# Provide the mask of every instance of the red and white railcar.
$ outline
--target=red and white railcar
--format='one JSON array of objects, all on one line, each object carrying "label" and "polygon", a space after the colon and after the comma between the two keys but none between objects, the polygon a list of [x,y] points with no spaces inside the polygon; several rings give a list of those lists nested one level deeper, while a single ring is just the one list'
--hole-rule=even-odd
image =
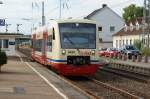
[{"label": "red and white railcar", "polygon": [[94,75],[99,67],[98,52],[97,47],[98,49],[98,35],[96,23],[92,21],[88,20],[79,20],[67,19],[65,20],[51,20],[51,22],[46,26],[40,28],[33,32],[32,37],[32,45],[33,43],[32,52],[32,59],[41,63],[41,64],[48,65],[57,70],[60,74],[64,75],[77,76],[81,76]]}]

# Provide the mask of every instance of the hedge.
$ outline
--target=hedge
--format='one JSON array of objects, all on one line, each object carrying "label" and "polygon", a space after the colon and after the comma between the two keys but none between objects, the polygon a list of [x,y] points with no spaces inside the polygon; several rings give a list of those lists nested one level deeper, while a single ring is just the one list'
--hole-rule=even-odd
[{"label": "hedge", "polygon": [[0,52],[0,66],[1,66],[7,63],[7,57],[5,52]]}]

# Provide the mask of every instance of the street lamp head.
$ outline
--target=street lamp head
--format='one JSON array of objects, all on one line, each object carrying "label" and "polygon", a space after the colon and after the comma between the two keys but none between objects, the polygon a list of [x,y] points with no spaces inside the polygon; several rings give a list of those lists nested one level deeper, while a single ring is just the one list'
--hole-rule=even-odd
[{"label": "street lamp head", "polygon": [[1,2],[0,0],[0,4],[3,4],[2,0]]}]

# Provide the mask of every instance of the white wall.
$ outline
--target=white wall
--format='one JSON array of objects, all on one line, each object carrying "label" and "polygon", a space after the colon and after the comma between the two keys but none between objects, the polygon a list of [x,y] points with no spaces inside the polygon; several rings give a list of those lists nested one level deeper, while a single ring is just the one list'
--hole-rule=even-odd
[{"label": "white wall", "polygon": [[11,42],[15,42],[15,37],[1,37],[0,39],[2,39],[2,49],[1,50],[5,51],[8,57],[9,56],[15,56],[16,55],[15,50],[15,45],[9,45],[8,43],[8,48],[3,48],[3,39],[8,39],[10,43]]},{"label": "white wall", "polygon": [[[124,41],[124,45],[130,45],[130,39],[131,41],[132,39],[132,44],[131,45],[133,45],[135,40],[140,40],[140,36],[138,35],[128,35],[124,36],[114,36],[113,39],[113,47],[117,48],[121,48],[119,47],[123,46],[123,39]],[[117,44],[116,45],[116,40],[118,40],[118,47],[116,46]],[[128,43],[125,41],[128,40]],[[119,45],[120,40],[121,42]]]},{"label": "white wall", "polygon": [[103,42],[105,43],[100,43],[99,45],[100,47],[98,48],[108,48],[112,47],[113,43],[109,42],[111,43]]},{"label": "white wall", "polygon": [[[116,33],[123,28],[124,24],[124,20],[119,16],[115,14],[112,10],[107,7],[104,8],[100,11],[98,12],[89,19],[91,19],[96,21],[99,26],[102,26],[102,32],[98,32],[100,33],[100,38],[102,38],[104,42],[107,41],[113,41],[112,35],[115,33]],[[110,26],[115,26],[115,30],[114,32],[110,32]]]}]

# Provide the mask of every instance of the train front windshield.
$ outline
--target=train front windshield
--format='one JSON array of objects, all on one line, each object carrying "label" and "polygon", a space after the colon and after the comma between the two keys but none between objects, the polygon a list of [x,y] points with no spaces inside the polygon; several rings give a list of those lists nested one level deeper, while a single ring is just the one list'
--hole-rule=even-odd
[{"label": "train front windshield", "polygon": [[61,39],[61,47],[64,49],[95,49],[96,47],[96,26],[95,24],[85,23],[60,23],[59,26],[60,35]]}]

